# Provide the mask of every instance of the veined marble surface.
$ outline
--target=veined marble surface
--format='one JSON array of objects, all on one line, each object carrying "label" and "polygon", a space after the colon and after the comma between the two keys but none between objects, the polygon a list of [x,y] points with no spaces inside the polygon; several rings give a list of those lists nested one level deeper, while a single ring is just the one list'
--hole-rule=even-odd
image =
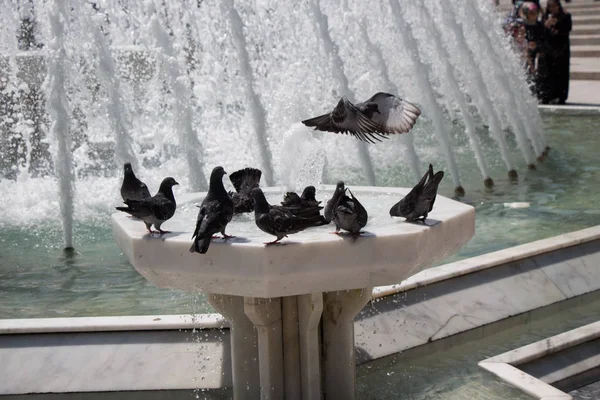
[{"label": "veined marble surface", "polygon": [[[129,390],[211,388],[231,384],[228,329],[198,329],[193,336],[190,328],[213,327],[221,322],[215,314],[205,324],[173,316],[139,317],[122,317],[102,319],[31,320],[27,327],[22,320],[0,321],[0,352],[0,363],[3,372],[0,381],[0,394]],[[446,265],[425,271],[429,274],[439,269],[436,280],[429,280],[433,275],[421,275],[422,281],[416,279],[407,290],[377,299],[366,306],[355,323],[355,333],[359,363],[388,355],[582,294],[600,289],[600,241],[596,236],[598,227],[569,234],[570,247],[565,247],[564,235],[547,239],[527,249],[528,255],[525,259],[514,248],[507,262],[497,263],[498,255],[490,254],[495,266],[456,275],[447,279],[438,279],[441,273],[451,273]],[[70,330],[114,330],[114,332],[65,333]],[[462,260],[460,264],[472,268],[477,261]],[[125,328],[149,330],[118,331]],[[64,333],[50,333],[54,328]]]},{"label": "veined marble surface", "polygon": [[[363,360],[379,358],[477,327],[579,295],[600,289],[600,240],[593,240],[578,245],[541,252],[536,255],[422,286],[377,299],[367,305],[359,316],[355,325],[356,342]],[[554,246],[552,239],[548,244]]]},{"label": "veined marble surface", "polygon": [[479,363],[480,367],[494,374],[503,380],[519,388],[537,399],[572,399],[570,395],[550,385],[559,382],[566,382],[570,377],[579,376],[587,371],[600,366],[600,349],[598,341],[600,334],[600,322],[596,322],[501,354],[484,360]]},{"label": "veined marble surface", "polygon": [[[308,229],[283,240],[281,245],[265,247],[264,242],[274,240],[255,226],[253,214],[235,216],[225,232],[238,237],[226,241],[214,239],[207,254],[190,253],[191,239],[198,211],[194,203],[203,200],[204,194],[197,194],[196,198],[180,205],[174,217],[162,227],[174,232],[161,236],[149,235],[141,221],[132,219],[123,213],[112,214],[114,239],[138,272],[155,285],[192,291],[268,298],[338,290],[357,289],[399,282],[455,252],[473,237],[475,212],[473,207],[438,195],[434,207],[427,220],[428,225],[404,222],[404,218],[391,218],[388,210],[410,190],[406,188],[350,187],[352,191],[369,213],[369,220],[362,236],[354,241],[347,236],[331,235],[332,225]],[[269,202],[277,205],[282,199],[281,188],[265,189]],[[317,198],[325,201],[331,196],[334,186],[328,185],[317,189]]]}]

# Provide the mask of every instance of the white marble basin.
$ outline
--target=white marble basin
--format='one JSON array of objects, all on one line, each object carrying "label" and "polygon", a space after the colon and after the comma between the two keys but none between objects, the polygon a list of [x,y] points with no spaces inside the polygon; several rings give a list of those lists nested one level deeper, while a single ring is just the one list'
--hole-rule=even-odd
[{"label": "white marble basin", "polygon": [[[408,192],[409,188],[349,187],[369,212],[369,220],[363,236],[354,241],[347,237],[330,234],[334,225],[309,229],[282,240],[281,245],[265,246],[264,242],[275,239],[256,228],[252,214],[236,216],[227,227],[227,233],[237,237],[226,241],[214,238],[207,255],[188,252],[198,210],[195,206],[203,199],[204,193],[176,195],[179,205],[175,216],[161,227],[173,232],[162,236],[149,235],[141,221],[132,219],[124,213],[112,214],[113,231],[116,242],[139,273],[157,286],[212,293],[265,298],[371,287],[397,283],[455,252],[473,237],[475,229],[475,210],[471,206],[439,196],[427,220],[428,226],[418,223],[406,223],[403,218],[391,218],[388,209]],[[283,196],[280,188],[270,188],[265,191],[270,204],[278,204]],[[335,188],[329,184],[317,188],[317,198],[325,203]]]}]

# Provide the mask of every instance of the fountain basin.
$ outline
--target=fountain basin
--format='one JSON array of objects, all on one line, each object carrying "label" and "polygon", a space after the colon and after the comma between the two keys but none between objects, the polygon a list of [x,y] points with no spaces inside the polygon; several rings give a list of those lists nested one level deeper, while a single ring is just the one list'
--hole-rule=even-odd
[{"label": "fountain basin", "polygon": [[[231,355],[234,399],[334,399],[353,400],[356,394],[354,318],[371,298],[372,286],[399,282],[436,261],[456,251],[474,235],[475,212],[473,207],[439,196],[431,213],[425,223],[410,223],[389,216],[389,209],[411,189],[356,187],[352,191],[371,214],[361,238],[326,233],[332,228],[326,226],[301,232],[282,245],[265,246],[266,235],[257,228],[251,215],[238,216],[228,228],[228,233],[238,235],[236,239],[213,243],[206,256],[188,252],[197,211],[193,204],[203,199],[203,194],[186,196],[177,214],[169,223],[170,234],[157,237],[146,232],[141,222],[119,214],[113,214],[113,231],[116,240],[138,272],[156,285],[187,290],[208,292],[208,302],[231,322]],[[281,197],[281,189],[273,188],[265,191],[270,204],[276,204]],[[333,185],[319,188],[318,195],[328,199],[334,190]]]},{"label": "fountain basin", "polygon": [[[397,283],[455,252],[472,238],[475,230],[475,212],[473,207],[438,195],[435,205],[426,222],[428,226],[418,223],[406,223],[403,218],[389,217],[389,208],[403,197],[410,188],[352,187],[353,192],[369,212],[369,221],[362,236],[354,242],[350,237],[330,234],[334,225],[309,229],[284,239],[282,245],[266,246],[262,243],[274,239],[258,229],[251,214],[234,217],[225,232],[238,237],[228,240],[214,239],[206,255],[189,252],[197,211],[195,204],[203,200],[203,193],[186,195],[180,203],[176,215],[162,227],[173,232],[162,236],[149,235],[141,221],[132,219],[123,213],[115,213],[112,217],[114,238],[137,271],[156,286],[192,291],[267,298],[319,292],[371,287]],[[280,188],[269,188],[264,191],[271,204],[277,204],[282,197]],[[331,195],[335,186],[323,185],[317,191],[318,199],[327,200]]]}]

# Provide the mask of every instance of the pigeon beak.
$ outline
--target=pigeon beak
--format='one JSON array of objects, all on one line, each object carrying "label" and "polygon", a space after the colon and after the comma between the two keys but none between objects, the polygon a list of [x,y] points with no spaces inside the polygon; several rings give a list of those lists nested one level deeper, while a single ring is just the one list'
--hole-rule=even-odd
[{"label": "pigeon beak", "polygon": [[175,181],[174,184],[175,185],[179,185],[179,183]]}]

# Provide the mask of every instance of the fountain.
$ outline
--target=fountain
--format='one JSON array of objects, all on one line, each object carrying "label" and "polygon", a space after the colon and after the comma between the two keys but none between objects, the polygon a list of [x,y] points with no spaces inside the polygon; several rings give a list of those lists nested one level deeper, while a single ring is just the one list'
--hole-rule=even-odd
[{"label": "fountain", "polygon": [[[419,157],[436,154],[436,167],[447,170],[459,196],[463,194],[457,157],[475,157],[486,186],[491,187],[490,157],[479,143],[483,134],[493,137],[510,176],[517,177],[512,151],[519,148],[530,168],[546,147],[535,102],[526,89],[516,57],[502,57],[509,50],[488,2],[481,0],[440,6],[432,0],[426,0],[424,8],[394,0],[372,6],[355,0],[313,0],[294,7],[297,12],[289,13],[289,3],[229,1],[216,6],[191,0],[176,4],[136,2],[126,5],[109,0],[59,7],[49,0],[25,6],[14,0],[0,11],[3,34],[0,84],[5,105],[0,112],[2,149],[1,182],[17,181],[16,188],[33,201],[34,191],[25,188],[56,184],[66,247],[72,247],[75,239],[73,215],[94,214],[95,202],[115,205],[113,193],[123,161],[130,161],[155,187],[164,175],[175,175],[187,192],[205,189],[207,172],[218,163],[231,171],[251,164],[262,168],[266,185],[284,184],[294,186],[300,182],[333,182],[342,176],[350,183],[373,185],[393,174],[419,177]],[[343,95],[361,100],[380,90],[394,92],[420,105],[423,115],[411,134],[392,138],[383,145],[370,146],[332,134],[314,133],[296,123],[329,108]],[[450,133],[457,123],[471,145],[459,149]],[[302,146],[302,159],[290,158],[283,152]],[[297,172],[305,164],[314,165],[309,176],[298,177]],[[412,138],[427,138],[427,146],[420,145]],[[396,155],[406,153],[406,164]],[[357,40],[363,50],[355,52]]]},{"label": "fountain", "polygon": [[[485,251],[496,250],[499,231],[517,231],[533,217],[576,229],[594,219],[595,208],[578,220],[569,206],[549,206],[561,200],[561,193],[587,190],[587,181],[564,183],[556,170],[583,169],[568,159],[545,164],[537,171],[524,171],[520,184],[504,181],[506,170],[513,179],[524,166],[531,167],[546,151],[540,116],[488,0],[444,3],[426,0],[421,5],[399,0],[369,3],[352,0],[312,0],[300,3],[236,0],[215,3],[191,0],[177,2],[101,0],[92,3],[51,0],[32,2],[9,0],[0,10],[0,190],[10,199],[0,203],[6,235],[0,242],[11,249],[5,263],[27,278],[7,279],[9,301],[2,306],[19,316],[41,313],[54,316],[106,312],[108,302],[103,295],[123,304],[109,310],[113,313],[136,314],[152,301],[170,305],[153,308],[149,313],[173,313],[173,302],[186,303],[184,296],[146,286],[131,267],[156,286],[208,294],[208,302],[230,320],[234,395],[270,398],[320,398],[323,393],[345,399],[355,398],[353,318],[370,298],[372,286],[397,283],[460,249],[474,234],[474,208],[440,196],[426,226],[390,219],[386,210],[408,191],[403,188],[379,188],[372,185],[412,186],[428,162],[447,172],[448,192],[464,195],[463,184],[472,197],[465,200],[491,215],[507,216],[484,224]],[[326,226],[294,235],[282,246],[264,247],[261,242],[267,240],[248,216],[236,217],[228,231],[239,238],[224,244],[216,239],[206,256],[188,253],[191,232],[210,168],[221,164],[230,172],[246,166],[261,167],[269,200],[274,204],[285,190],[316,184],[320,200],[332,194],[330,184],[343,177],[371,213],[366,235],[354,242],[329,234]],[[297,122],[331,108],[342,94],[359,101],[383,89],[418,104],[423,113],[413,132],[370,146],[340,135],[311,131]],[[175,192],[180,208],[165,227],[176,232],[156,239],[145,235],[143,224],[121,215],[112,215],[114,237],[126,256],[115,251],[107,221],[119,200],[120,173],[123,161],[129,161],[154,193],[163,177],[172,175],[182,184]],[[50,243],[78,249],[57,263]],[[204,300],[196,300],[194,312],[211,312]],[[98,268],[87,260],[101,259],[109,268]],[[31,296],[32,288],[43,287],[47,295]],[[470,189],[482,178],[487,189]],[[24,261],[10,257],[18,247]],[[386,332],[363,325],[375,335]],[[27,269],[44,263],[45,271]],[[56,308],[38,304],[61,302]],[[39,305],[23,308],[18,301]],[[400,343],[389,354],[402,350]]]},{"label": "fountain", "polygon": [[[256,227],[253,220],[244,215],[234,218],[227,230],[238,237],[225,241],[214,239],[208,252],[204,255],[188,252],[193,227],[189,223],[198,211],[193,205],[204,197],[204,193],[187,197],[176,216],[167,222],[174,233],[155,238],[147,233],[143,224],[120,213],[112,214],[113,232],[117,243],[140,274],[157,286],[207,293],[210,304],[231,322],[231,349],[234,398],[291,399],[355,399],[355,383],[354,317],[371,298],[372,287],[401,281],[462,247],[474,234],[475,212],[470,206],[439,196],[425,224],[416,224],[389,217],[388,210],[397,200],[407,194],[409,189],[358,187],[351,189],[370,212],[369,225],[359,239],[329,234],[331,227],[312,228],[284,239],[284,244],[266,247],[263,243],[266,235]],[[272,205],[280,198],[280,189],[267,190]],[[320,196],[331,196],[334,188],[330,186],[319,189]]]}]

